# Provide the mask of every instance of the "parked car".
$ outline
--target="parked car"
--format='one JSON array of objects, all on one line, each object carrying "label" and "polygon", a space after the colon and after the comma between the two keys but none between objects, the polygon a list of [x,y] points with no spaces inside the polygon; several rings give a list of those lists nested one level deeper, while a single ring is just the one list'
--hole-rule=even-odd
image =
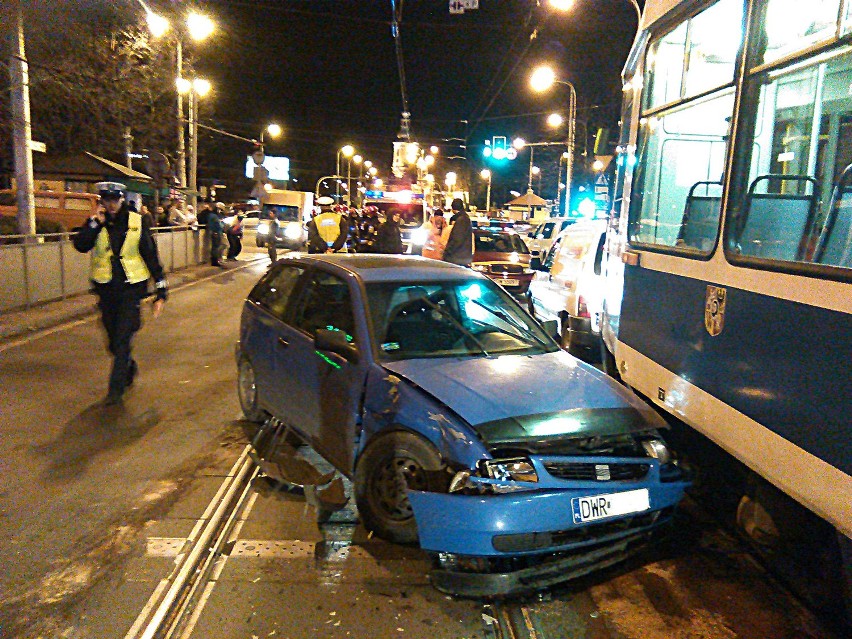
[{"label": "parked car", "polygon": [[535,272],[529,268],[530,260],[530,252],[520,235],[513,232],[490,228],[473,230],[474,240],[474,252],[472,258],[473,269],[486,275],[514,295],[524,296]]},{"label": "parked car", "polygon": [[669,518],[689,484],[660,435],[667,424],[630,390],[560,349],[548,332],[499,286],[471,269],[413,256],[294,254],[276,262],[251,291],[243,307],[236,355],[239,399],[246,418],[259,422],[270,415],[282,421],[352,481],[355,500],[364,526],[392,542],[418,543],[433,557],[432,583],[441,591],[473,596],[509,594],[549,585],[624,559]]},{"label": "parked car", "polygon": [[529,308],[536,317],[545,320],[556,320],[559,325],[560,342],[570,353],[587,361],[597,361],[600,355],[600,325],[603,301],[604,279],[601,273],[601,262],[606,230],[606,220],[579,222],[570,226],[559,235],[532,281],[528,290]]},{"label": "parked car", "polygon": [[559,234],[570,225],[576,223],[579,218],[561,217],[554,217],[548,219],[535,229],[535,233],[530,239],[529,246],[532,259],[540,261],[545,257],[549,249]]}]

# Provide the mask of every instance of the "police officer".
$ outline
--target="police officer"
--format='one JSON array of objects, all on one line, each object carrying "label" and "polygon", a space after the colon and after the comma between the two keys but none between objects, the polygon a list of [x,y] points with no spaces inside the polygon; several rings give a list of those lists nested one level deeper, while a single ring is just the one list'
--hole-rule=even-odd
[{"label": "police officer", "polygon": [[167,284],[150,228],[150,222],[138,213],[129,210],[124,198],[125,185],[114,182],[97,183],[100,199],[98,210],[73,238],[74,247],[81,253],[91,252],[90,277],[99,300],[102,321],[107,333],[109,351],[114,357],[105,404],[120,403],[126,388],[132,385],[138,369],[131,355],[131,342],[133,335],[141,326],[140,303],[147,293],[147,281],[153,277],[156,289],[156,296],[153,306],[153,317],[159,316],[167,296]]},{"label": "police officer", "polygon": [[349,230],[349,220],[342,212],[342,207],[336,207],[332,210],[325,210],[313,218],[308,225],[308,245],[309,253],[331,253],[339,251],[344,245],[347,239]]}]

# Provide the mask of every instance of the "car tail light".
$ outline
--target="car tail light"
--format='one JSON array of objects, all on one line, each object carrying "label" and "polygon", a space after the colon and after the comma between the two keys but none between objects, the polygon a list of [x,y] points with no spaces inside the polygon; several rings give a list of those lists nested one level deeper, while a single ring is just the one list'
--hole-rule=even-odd
[{"label": "car tail light", "polygon": [[579,296],[578,301],[578,317],[585,317],[590,318],[590,314],[585,300],[583,296]]}]

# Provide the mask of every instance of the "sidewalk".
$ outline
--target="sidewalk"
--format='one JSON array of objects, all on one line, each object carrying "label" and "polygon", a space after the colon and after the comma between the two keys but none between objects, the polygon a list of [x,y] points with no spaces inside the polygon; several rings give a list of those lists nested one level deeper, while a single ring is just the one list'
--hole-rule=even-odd
[{"label": "sidewalk", "polygon": [[[89,293],[79,295],[38,305],[30,308],[10,311],[0,314],[0,343],[57,326],[63,323],[86,317],[97,313],[96,296]],[[256,261],[268,259],[264,254],[249,254],[239,258],[237,262],[223,262],[225,268],[204,265],[190,266],[167,275],[171,292],[190,283],[212,277]]]}]

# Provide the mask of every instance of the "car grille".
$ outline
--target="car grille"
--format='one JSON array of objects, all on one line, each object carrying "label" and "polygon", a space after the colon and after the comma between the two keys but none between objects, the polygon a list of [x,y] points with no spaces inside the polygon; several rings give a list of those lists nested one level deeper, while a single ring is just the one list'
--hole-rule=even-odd
[{"label": "car grille", "polygon": [[522,274],[524,271],[524,266],[520,264],[490,264],[488,266],[490,274],[501,274],[505,273],[510,274]]},{"label": "car grille", "polygon": [[609,464],[552,462],[546,462],[542,465],[548,473],[555,478],[572,481],[626,481],[643,479],[648,473],[649,464],[627,464],[623,463]]},{"label": "car grille", "polygon": [[615,535],[641,530],[663,522],[671,516],[672,508],[667,508],[659,511],[651,512],[607,522],[598,523],[567,530],[494,536],[492,540],[493,547],[500,552],[523,552],[546,549],[580,543],[585,543]]}]

